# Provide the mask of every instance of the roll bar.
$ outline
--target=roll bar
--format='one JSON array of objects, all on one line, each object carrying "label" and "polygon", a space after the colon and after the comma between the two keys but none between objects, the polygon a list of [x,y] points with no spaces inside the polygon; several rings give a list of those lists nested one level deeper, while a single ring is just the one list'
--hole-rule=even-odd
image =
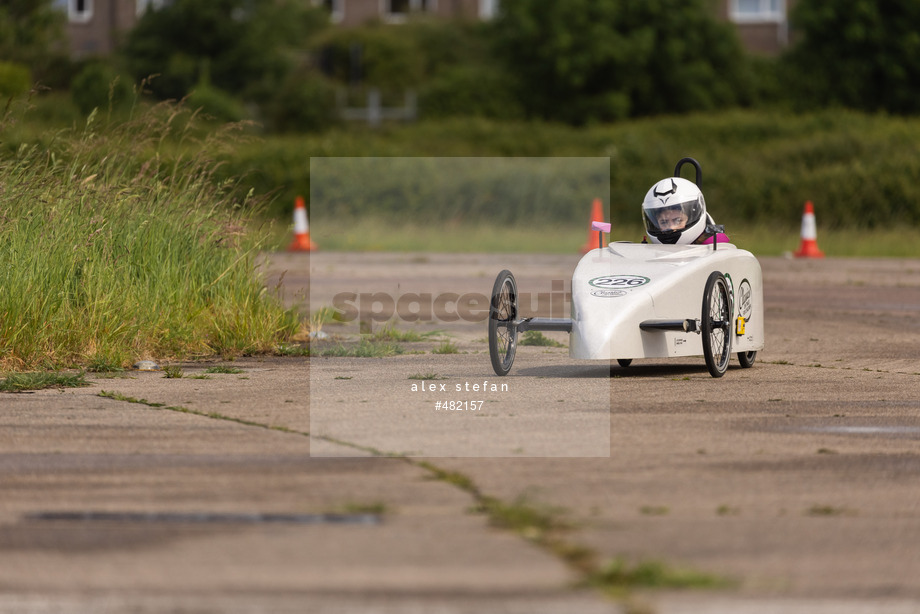
[{"label": "roll bar", "polygon": [[695,184],[701,188],[702,176],[701,166],[698,161],[691,157],[685,157],[678,161],[675,167],[674,174],[675,177],[681,177],[681,168],[685,163],[689,163],[694,166],[696,173]]}]

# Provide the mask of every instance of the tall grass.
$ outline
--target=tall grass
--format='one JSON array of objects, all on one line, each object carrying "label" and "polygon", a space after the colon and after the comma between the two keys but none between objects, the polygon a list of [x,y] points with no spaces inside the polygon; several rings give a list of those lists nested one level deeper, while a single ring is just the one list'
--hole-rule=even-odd
[{"label": "tall grass", "polygon": [[[109,123],[92,114],[82,128],[55,133],[41,145],[21,145],[15,153],[0,158],[0,369],[25,369],[79,366],[95,361],[125,366],[142,357],[178,358],[217,354],[232,355],[270,351],[298,328],[295,320],[253,275],[253,258],[261,245],[244,231],[256,205],[234,196],[233,182],[215,180],[216,156],[232,144],[233,136],[228,130],[208,134],[197,131],[196,117],[180,106],[165,103],[121,123]],[[11,126],[9,116],[0,130]]]}]

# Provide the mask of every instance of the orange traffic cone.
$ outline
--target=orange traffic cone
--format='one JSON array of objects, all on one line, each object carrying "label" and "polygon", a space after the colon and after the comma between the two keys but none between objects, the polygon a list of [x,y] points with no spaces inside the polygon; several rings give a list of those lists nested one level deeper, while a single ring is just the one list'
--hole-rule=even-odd
[{"label": "orange traffic cone", "polygon": [[294,221],[294,238],[287,251],[312,251],[319,248],[310,238],[308,219],[305,204],[303,197],[299,196],[295,198]]},{"label": "orange traffic cone", "polygon": [[588,224],[588,230],[586,243],[581,247],[581,253],[584,254],[598,247],[599,246],[596,231],[592,229],[592,222],[596,221],[600,222],[604,222],[604,216],[602,208],[602,201],[598,198],[594,198],[592,206],[592,212]]},{"label": "orange traffic cone", "polygon": [[816,233],[816,222],[813,205],[811,201],[806,201],[802,220],[801,231],[801,241],[799,250],[794,253],[795,258],[823,258],[824,254],[818,247]]}]

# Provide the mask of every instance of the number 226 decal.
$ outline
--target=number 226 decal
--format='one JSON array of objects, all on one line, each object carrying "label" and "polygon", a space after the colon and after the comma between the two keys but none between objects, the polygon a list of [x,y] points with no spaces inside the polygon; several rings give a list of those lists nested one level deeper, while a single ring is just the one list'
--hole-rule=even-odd
[{"label": "number 226 decal", "polygon": [[609,288],[626,289],[638,287],[646,284],[651,280],[647,277],[636,275],[612,275],[593,278],[588,283],[592,286],[599,288],[609,289]]}]

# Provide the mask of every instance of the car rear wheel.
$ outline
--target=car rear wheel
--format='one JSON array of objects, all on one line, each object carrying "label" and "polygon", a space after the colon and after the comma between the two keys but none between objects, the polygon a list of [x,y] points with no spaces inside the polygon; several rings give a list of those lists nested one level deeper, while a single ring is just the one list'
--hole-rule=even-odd
[{"label": "car rear wheel", "polygon": [[749,351],[747,352],[741,352],[737,354],[738,359],[741,367],[745,368],[749,368],[753,366],[756,357],[757,351]]},{"label": "car rear wheel", "polygon": [[731,303],[727,282],[723,274],[715,270],[708,278],[704,288],[702,307],[701,329],[704,355],[709,372],[714,377],[722,377],[727,369],[731,354],[731,337],[730,333]]},{"label": "car rear wheel", "polygon": [[489,325],[488,326],[490,357],[493,368],[496,374],[502,376],[507,375],[512,366],[515,354],[517,333],[515,322],[518,313],[516,283],[514,277],[510,271],[504,269],[497,277],[493,286],[490,307]]}]

